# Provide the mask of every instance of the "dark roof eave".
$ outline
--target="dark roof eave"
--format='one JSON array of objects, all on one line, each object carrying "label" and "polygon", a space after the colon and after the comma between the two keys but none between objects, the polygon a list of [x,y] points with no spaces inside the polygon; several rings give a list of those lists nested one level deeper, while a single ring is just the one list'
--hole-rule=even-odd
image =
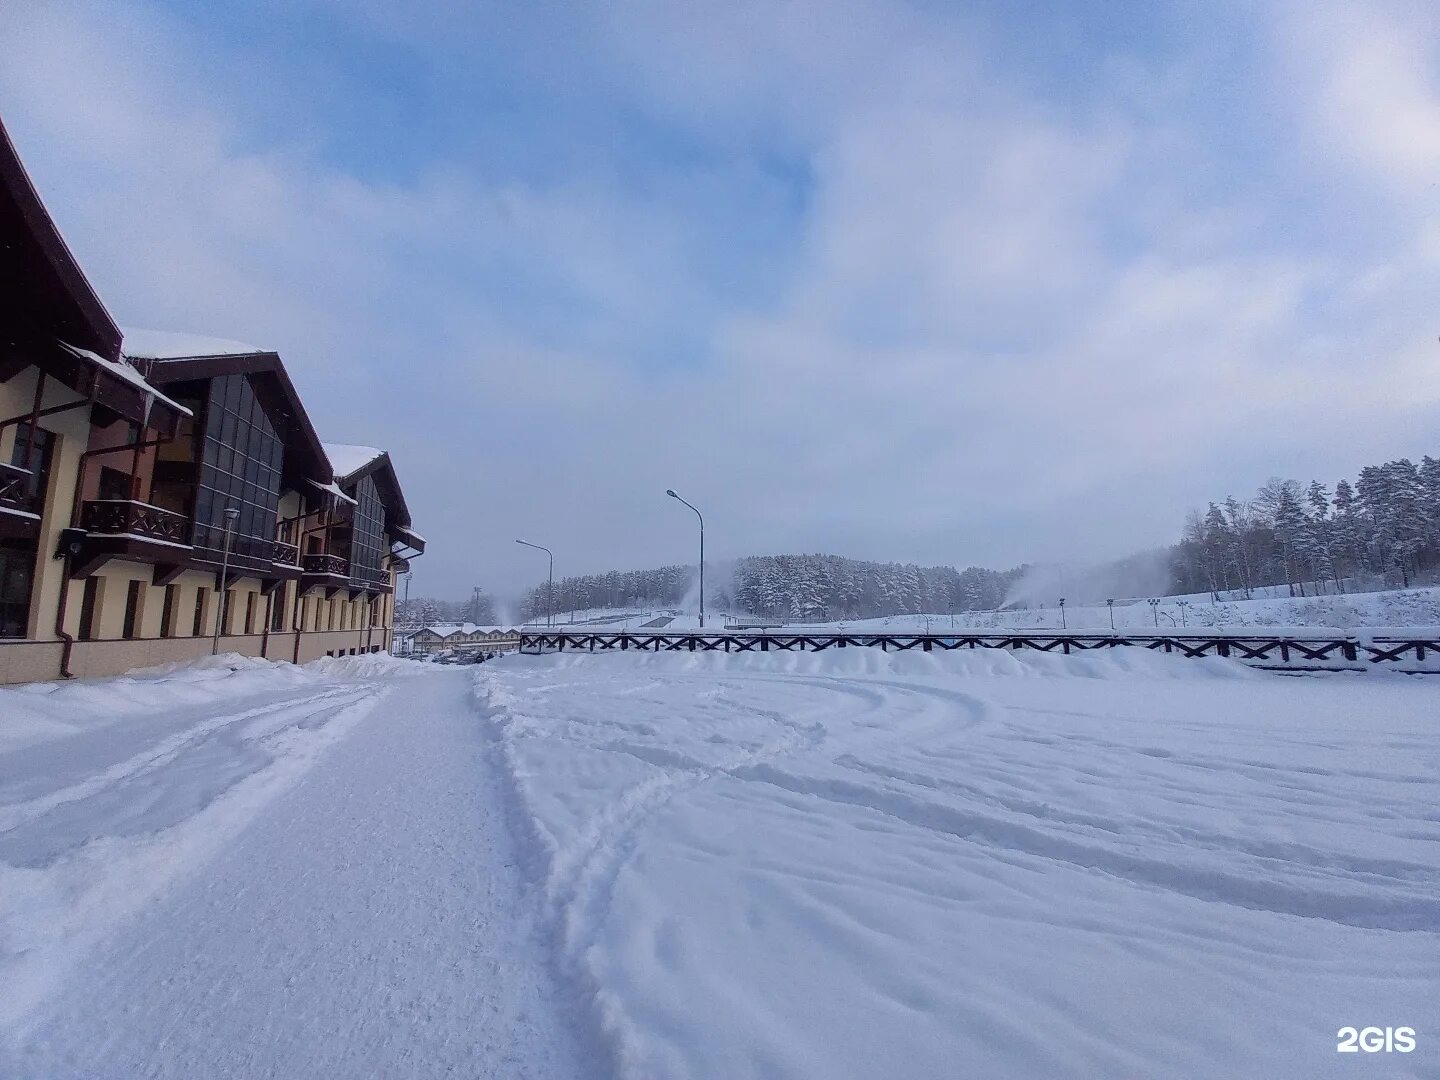
[{"label": "dark roof eave", "polygon": [[2,121],[0,121],[0,185],[23,221],[44,260],[45,266],[73,307],[88,333],[88,339],[80,343],[112,362],[120,357],[121,332],[71,252],[34,186]]}]

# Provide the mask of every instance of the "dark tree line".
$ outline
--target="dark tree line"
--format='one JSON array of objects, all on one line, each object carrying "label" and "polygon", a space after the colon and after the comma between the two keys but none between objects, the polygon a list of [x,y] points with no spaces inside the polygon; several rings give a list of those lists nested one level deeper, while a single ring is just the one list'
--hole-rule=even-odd
[{"label": "dark tree line", "polygon": [[396,625],[407,627],[466,622],[482,625],[495,625],[499,623],[495,602],[492,597],[480,590],[476,590],[466,600],[456,601],[439,600],[432,598],[420,598],[397,601],[395,616]]},{"label": "dark tree line", "polygon": [[681,603],[692,586],[695,575],[695,567],[672,565],[645,570],[619,571],[563,578],[554,582],[552,610],[547,581],[527,590],[521,599],[519,611],[522,622],[543,618],[550,609],[559,614],[588,609],[673,607]]},{"label": "dark tree line", "polygon": [[1179,593],[1232,591],[1247,596],[1260,586],[1287,586],[1291,596],[1381,587],[1402,587],[1433,578],[1440,567],[1440,460],[1426,455],[1419,466],[1407,458],[1362,468],[1354,485],[1342,478],[1332,492],[1318,480],[1304,486],[1295,481],[1272,478],[1248,501],[1231,497],[1188,515],[1182,539],[1173,550],[1172,565]]},{"label": "dark tree line", "polygon": [[959,570],[951,567],[863,561],[830,555],[755,556],[739,560],[734,571],[733,597],[736,607],[753,614],[797,620],[818,619],[862,619],[893,615],[993,609],[1000,605],[1019,570],[1004,572],[975,567]]},{"label": "dark tree line", "polygon": [[[1019,571],[999,572],[981,568],[923,567],[912,564],[870,562],[829,555],[748,556],[735,562],[731,576],[715,581],[716,568],[707,566],[707,606],[713,611],[735,610],[746,614],[795,620],[881,617],[896,614],[993,609],[1003,601],[1007,588]],[[655,569],[569,577],[554,583],[554,612],[564,615],[579,609],[678,607],[697,586],[695,566],[668,566]],[[521,618],[528,620],[543,618],[547,610],[547,585],[542,583],[527,591],[521,602]]]}]

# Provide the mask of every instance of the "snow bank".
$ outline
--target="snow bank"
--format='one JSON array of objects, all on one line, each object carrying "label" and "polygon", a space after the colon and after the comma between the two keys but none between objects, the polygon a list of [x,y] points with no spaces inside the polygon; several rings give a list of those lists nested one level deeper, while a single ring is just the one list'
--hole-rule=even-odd
[{"label": "snow bank", "polygon": [[1415,679],[1289,678],[1132,650],[1068,657],[1031,653],[898,654],[859,649],[815,654],[647,654],[517,657],[476,671],[476,691],[496,735],[533,874],[547,900],[563,970],[591,1003],[624,1077],[740,1078],[1234,1076],[1310,1077],[1336,1074],[1335,1030],[1344,1023],[1420,1024],[1440,980],[1440,832],[1434,821],[1440,778],[1430,747],[1439,685]]}]

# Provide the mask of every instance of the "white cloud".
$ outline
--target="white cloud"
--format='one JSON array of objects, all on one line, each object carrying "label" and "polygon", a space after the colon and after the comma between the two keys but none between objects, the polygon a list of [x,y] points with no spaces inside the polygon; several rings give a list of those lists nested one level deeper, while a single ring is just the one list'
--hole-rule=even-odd
[{"label": "white cloud", "polygon": [[[1172,537],[1186,507],[1296,465],[1329,478],[1378,456],[1405,452],[1440,419],[1426,294],[1437,284],[1409,228],[1380,232],[1360,258],[1326,235],[1256,236],[1289,199],[1285,187],[1247,186],[1243,162],[1214,163],[1237,177],[1222,196],[1168,167],[1172,150],[1203,162],[1203,134],[1114,101],[1086,110],[1027,98],[978,47],[975,28],[897,5],[851,0],[845,4],[733,5],[705,17],[669,5],[617,4],[575,15],[601,44],[581,64],[532,42],[522,64],[551,81],[578,78],[739,161],[776,153],[801,158],[807,180],[795,244],[780,271],[718,245],[701,200],[658,196],[611,160],[559,182],[483,181],[459,157],[417,165],[414,180],[378,182],[289,148],[281,134],[240,129],[225,87],[206,83],[166,22],[86,4],[8,12],[0,77],[9,122],[75,249],[123,320],[264,341],[282,349],[331,437],[391,445],[432,553],[416,568],[443,590],[533,577],[513,535],[555,542],[565,572],[686,558],[691,527],[660,495],[676,485],[705,507],[718,554],[805,549],[920,560],[1007,563],[1064,553],[1115,554]],[[1342,13],[1325,24],[1348,32],[1277,30],[1276,72],[1290,72],[1298,111],[1307,86],[1321,88],[1303,136],[1316,174],[1351,178],[1326,196],[1337,216],[1356,198],[1416,225],[1430,192],[1433,38],[1375,27],[1352,35]],[[463,45],[465,33],[425,7],[370,10],[368,26],[403,35],[416,56]],[[720,255],[776,286],[744,307],[706,282]],[[685,323],[706,348],[681,365],[633,355]],[[1374,72],[1375,41],[1404,44],[1393,70]],[[716,173],[714,199],[739,198]]]}]

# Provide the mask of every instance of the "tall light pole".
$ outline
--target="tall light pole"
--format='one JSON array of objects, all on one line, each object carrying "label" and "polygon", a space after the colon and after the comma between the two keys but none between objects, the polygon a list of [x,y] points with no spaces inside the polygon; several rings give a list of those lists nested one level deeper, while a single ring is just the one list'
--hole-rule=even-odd
[{"label": "tall light pole", "polygon": [[212,643],[212,655],[217,655],[221,631],[228,613],[226,599],[228,595],[228,561],[231,549],[234,526],[240,515],[239,509],[232,506],[224,509],[225,527],[222,556],[222,568],[215,628]]},{"label": "tall light pole", "polygon": [[705,624],[704,615],[704,521],[700,511],[672,489],[667,489],[666,494],[687,506],[696,514],[700,527],[699,585],[699,626],[702,630]]},{"label": "tall light pole", "polygon": [[520,545],[543,551],[549,556],[549,572],[547,582],[547,629],[553,625],[553,553],[546,547],[518,539],[514,542]]}]

